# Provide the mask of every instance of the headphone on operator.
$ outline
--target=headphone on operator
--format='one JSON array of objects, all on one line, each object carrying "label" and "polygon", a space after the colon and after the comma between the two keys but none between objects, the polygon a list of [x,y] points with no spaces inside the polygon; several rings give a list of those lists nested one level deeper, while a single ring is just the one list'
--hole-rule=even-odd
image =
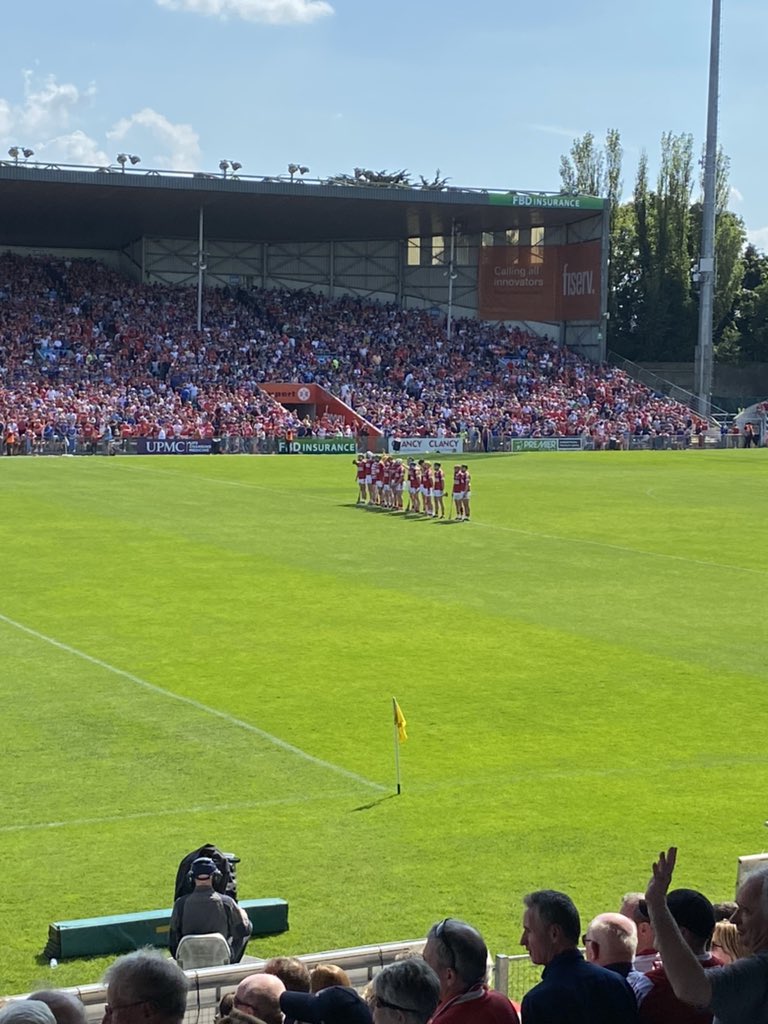
[{"label": "headphone on operator", "polygon": [[[191,865],[186,877],[186,883],[188,887],[194,888],[196,878],[201,877],[210,876],[214,886],[221,880],[222,874],[214,860],[210,858],[201,857],[194,860]],[[195,871],[197,865],[197,875]]]}]

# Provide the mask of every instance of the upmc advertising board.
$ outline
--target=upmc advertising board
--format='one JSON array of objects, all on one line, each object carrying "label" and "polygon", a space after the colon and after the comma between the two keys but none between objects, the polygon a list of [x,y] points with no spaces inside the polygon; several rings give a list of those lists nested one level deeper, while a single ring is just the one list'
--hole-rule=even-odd
[{"label": "upmc advertising board", "polygon": [[525,320],[554,323],[564,321],[598,321],[601,313],[601,241],[591,241],[558,246],[494,246],[481,248],[478,270],[478,314],[483,320]]},{"label": "upmc advertising board", "polygon": [[144,438],[137,438],[136,443],[136,454],[141,455],[146,454],[197,455],[208,455],[212,453],[214,443],[209,439],[169,439],[165,440]]}]

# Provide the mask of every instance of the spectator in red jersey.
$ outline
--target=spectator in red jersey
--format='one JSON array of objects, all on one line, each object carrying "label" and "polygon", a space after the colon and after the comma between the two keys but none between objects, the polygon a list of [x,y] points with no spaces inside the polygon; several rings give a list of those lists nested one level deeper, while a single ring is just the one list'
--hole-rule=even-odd
[{"label": "spectator in red jersey", "polygon": [[424,959],[438,976],[440,1002],[431,1019],[431,1024],[519,1024],[518,1014],[507,996],[500,992],[489,989],[486,983],[488,968],[488,949],[480,933],[466,922],[452,918],[446,918],[430,928],[423,954]]},{"label": "spectator in red jersey", "polygon": [[[678,999],[667,976],[663,963],[658,963],[652,970],[632,983],[639,1006],[640,1021],[644,1024],[665,1024],[672,1019],[678,1024],[711,1024],[713,1017],[712,1010],[694,1007]],[[723,962],[711,954],[709,946],[715,925],[714,911],[711,902],[702,894],[692,889],[679,889],[667,894],[667,907],[683,938],[694,956],[704,970],[723,966]]]}]

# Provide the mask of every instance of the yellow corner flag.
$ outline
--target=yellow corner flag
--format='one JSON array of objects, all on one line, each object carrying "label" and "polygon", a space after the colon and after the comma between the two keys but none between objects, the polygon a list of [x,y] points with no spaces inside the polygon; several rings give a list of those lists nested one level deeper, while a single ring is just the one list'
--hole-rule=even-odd
[{"label": "yellow corner flag", "polygon": [[407,741],[407,722],[399,705],[396,699],[394,697],[393,699],[394,722],[397,732],[398,739],[401,743]]}]

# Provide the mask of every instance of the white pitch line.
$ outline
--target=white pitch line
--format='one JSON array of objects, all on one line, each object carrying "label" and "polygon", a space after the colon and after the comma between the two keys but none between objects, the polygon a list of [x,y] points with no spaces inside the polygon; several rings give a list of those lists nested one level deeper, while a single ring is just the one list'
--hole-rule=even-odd
[{"label": "white pitch line", "polygon": [[381,792],[388,792],[387,788],[342,767],[316,757],[250,723],[191,698],[180,695],[149,682],[137,676],[26,626],[0,613],[0,620],[29,635],[125,679],[151,692],[186,705],[226,721],[230,724],[252,733],[281,749],[318,766],[349,778],[365,786]]},{"label": "white pitch line", "polygon": [[47,822],[31,822],[0,826],[0,834],[27,831],[38,831],[72,827],[80,827],[107,824],[118,824],[125,821],[129,821],[215,813],[226,811],[246,811],[275,806],[306,803],[349,796],[347,791],[323,792],[320,797],[300,796],[266,800],[255,802],[192,807],[179,809],[175,808],[161,811],[148,811],[106,816]]}]

